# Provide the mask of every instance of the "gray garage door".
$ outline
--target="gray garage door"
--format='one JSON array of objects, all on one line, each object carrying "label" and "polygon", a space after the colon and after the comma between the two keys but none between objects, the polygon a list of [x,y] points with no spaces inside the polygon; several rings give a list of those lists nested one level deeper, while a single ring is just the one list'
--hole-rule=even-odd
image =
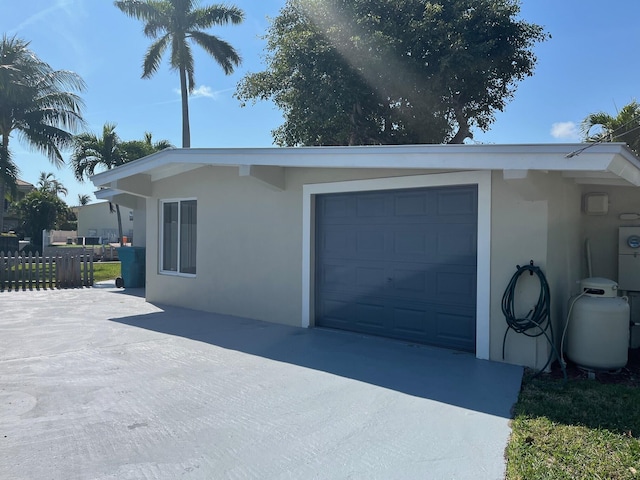
[{"label": "gray garage door", "polygon": [[477,220],[477,186],[460,186],[321,195],[316,198],[316,325],[384,336],[467,351],[475,352],[476,310]]}]

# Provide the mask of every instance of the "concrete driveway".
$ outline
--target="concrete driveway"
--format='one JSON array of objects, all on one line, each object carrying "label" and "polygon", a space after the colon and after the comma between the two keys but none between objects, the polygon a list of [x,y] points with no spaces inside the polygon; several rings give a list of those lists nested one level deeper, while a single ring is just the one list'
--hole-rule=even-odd
[{"label": "concrete driveway", "polygon": [[504,451],[509,435],[510,409],[516,401],[522,374],[522,368],[474,359],[471,355],[388,340],[319,329],[306,330],[146,303],[138,291],[103,287],[94,289],[0,293],[0,479],[374,479],[499,479],[504,477]]}]

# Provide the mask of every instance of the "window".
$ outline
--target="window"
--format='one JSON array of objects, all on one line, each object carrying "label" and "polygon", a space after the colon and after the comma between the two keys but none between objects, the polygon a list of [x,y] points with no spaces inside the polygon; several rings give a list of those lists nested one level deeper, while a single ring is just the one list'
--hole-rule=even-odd
[{"label": "window", "polygon": [[195,275],[196,271],[197,216],[197,200],[177,200],[175,201],[161,201],[161,271]]}]

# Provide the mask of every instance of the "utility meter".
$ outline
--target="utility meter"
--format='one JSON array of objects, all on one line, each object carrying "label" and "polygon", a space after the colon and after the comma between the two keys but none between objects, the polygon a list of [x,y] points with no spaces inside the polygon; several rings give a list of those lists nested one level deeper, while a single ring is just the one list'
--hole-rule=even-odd
[{"label": "utility meter", "polygon": [[636,235],[632,235],[627,238],[627,245],[631,248],[636,249],[640,247],[640,236]]},{"label": "utility meter", "polygon": [[618,284],[620,290],[640,292],[640,225],[636,226],[620,226],[618,238]]}]

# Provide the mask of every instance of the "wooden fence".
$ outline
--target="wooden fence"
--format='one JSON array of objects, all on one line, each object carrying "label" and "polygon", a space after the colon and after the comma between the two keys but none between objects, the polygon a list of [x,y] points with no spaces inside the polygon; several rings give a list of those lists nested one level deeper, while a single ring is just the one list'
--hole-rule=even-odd
[{"label": "wooden fence", "polygon": [[68,288],[88,287],[93,285],[94,277],[93,250],[61,252],[47,256],[40,256],[39,253],[25,255],[18,252],[10,253],[0,252],[0,291],[11,291],[41,289]]}]

